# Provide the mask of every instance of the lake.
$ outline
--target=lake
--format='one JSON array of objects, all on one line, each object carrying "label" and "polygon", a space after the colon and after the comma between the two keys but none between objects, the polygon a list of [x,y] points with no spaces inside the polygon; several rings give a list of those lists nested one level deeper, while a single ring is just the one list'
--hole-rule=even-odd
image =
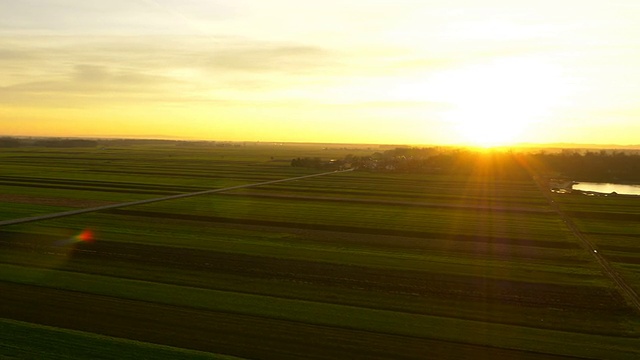
[{"label": "lake", "polygon": [[613,183],[602,183],[584,182],[580,182],[572,186],[574,190],[578,190],[595,192],[607,194],[614,192],[618,194],[635,195],[640,195],[640,185],[617,184]]}]

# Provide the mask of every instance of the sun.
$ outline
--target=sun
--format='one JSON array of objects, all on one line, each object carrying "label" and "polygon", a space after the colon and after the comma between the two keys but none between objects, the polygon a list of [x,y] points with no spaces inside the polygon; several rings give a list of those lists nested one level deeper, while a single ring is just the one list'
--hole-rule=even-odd
[{"label": "sun", "polygon": [[448,105],[448,109],[442,112],[442,116],[462,144],[484,147],[511,145],[523,141],[534,126],[547,117],[559,101],[566,88],[565,82],[558,68],[552,65],[535,59],[519,58],[506,58],[486,63],[463,67],[440,74],[438,81],[442,91],[442,98]]},{"label": "sun", "polygon": [[505,119],[495,118],[490,121],[460,122],[456,125],[457,131],[463,139],[465,144],[487,148],[501,146],[512,145],[520,141],[523,132],[527,125],[522,122],[503,121]]}]

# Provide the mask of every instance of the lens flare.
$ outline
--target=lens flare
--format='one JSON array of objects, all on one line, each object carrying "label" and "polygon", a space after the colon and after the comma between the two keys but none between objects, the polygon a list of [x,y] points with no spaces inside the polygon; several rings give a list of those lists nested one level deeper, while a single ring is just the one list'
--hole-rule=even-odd
[{"label": "lens flare", "polygon": [[79,234],[75,236],[75,239],[79,240],[77,241],[89,242],[93,242],[94,240],[94,236],[93,231],[89,229],[85,229]]},{"label": "lens flare", "polygon": [[93,242],[94,240],[94,235],[93,231],[89,229],[86,229],[74,236],[70,237],[66,239],[60,240],[55,243],[55,245],[60,246],[64,246],[73,244],[81,242]]}]

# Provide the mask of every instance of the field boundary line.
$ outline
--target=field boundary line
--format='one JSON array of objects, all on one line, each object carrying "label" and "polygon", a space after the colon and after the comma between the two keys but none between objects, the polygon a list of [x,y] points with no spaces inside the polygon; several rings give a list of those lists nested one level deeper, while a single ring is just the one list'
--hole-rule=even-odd
[{"label": "field boundary line", "polygon": [[274,194],[250,193],[228,193],[227,196],[257,197],[264,198],[303,200],[352,203],[383,205],[395,205],[417,207],[424,207],[448,209],[457,209],[504,212],[534,213],[543,214],[552,214],[556,211],[544,209],[519,207],[499,206],[467,205],[430,202],[412,201],[395,201],[389,200],[369,199],[342,197],[312,196]]},{"label": "field boundary line", "polygon": [[58,218],[105,210],[145,204],[157,202],[197,196],[234,190],[278,183],[305,179],[309,178],[353,171],[353,169],[334,171],[282,179],[268,181],[250,184],[240,185],[218,189],[213,189],[195,192],[167,196],[163,197],[113,204],[89,208],[61,212],[8,220],[0,221],[0,226],[5,226],[24,223],[33,222]]}]

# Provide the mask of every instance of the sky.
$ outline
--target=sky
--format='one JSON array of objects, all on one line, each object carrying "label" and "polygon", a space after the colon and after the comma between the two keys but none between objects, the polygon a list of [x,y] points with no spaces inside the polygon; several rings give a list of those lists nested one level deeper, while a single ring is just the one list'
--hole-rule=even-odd
[{"label": "sky", "polygon": [[131,137],[214,140],[457,145],[496,145],[522,143],[640,144],[640,1],[504,0],[398,0],[394,1],[192,0],[0,0],[0,136]]}]

